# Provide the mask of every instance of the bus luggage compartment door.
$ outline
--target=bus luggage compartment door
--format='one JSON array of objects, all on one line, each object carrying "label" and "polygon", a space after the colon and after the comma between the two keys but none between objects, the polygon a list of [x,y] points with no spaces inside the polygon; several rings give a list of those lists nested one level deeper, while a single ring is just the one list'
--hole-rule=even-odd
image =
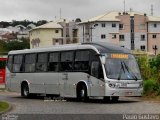
[{"label": "bus luggage compartment door", "polygon": [[62,97],[66,97],[68,93],[67,86],[68,77],[68,73],[66,72],[64,72],[59,75],[60,85],[60,94]]}]

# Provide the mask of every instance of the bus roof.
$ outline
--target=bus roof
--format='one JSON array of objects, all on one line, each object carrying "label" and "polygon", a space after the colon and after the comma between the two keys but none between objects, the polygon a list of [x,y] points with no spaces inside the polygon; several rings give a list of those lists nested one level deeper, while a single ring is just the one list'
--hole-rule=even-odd
[{"label": "bus roof", "polygon": [[89,43],[83,43],[81,44],[88,45],[86,44],[91,45],[92,45],[96,47],[100,52],[101,53],[124,53],[131,54],[131,50],[130,50],[126,48],[121,47],[115,44],[113,44],[106,42],[91,42]]},{"label": "bus roof", "polygon": [[82,49],[92,49],[96,51],[98,52],[96,53],[129,53],[129,54],[131,53],[129,49],[123,48],[117,45],[108,43],[106,42],[87,42],[89,43],[75,44],[62,45],[58,45],[47,47],[43,47],[30,49],[20,50],[11,51],[7,54],[18,54],[27,53],[42,52],[59,51],[71,50]]}]

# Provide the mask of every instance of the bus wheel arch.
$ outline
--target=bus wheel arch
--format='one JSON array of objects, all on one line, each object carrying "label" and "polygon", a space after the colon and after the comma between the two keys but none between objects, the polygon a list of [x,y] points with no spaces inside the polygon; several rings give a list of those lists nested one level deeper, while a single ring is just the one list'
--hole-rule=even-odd
[{"label": "bus wheel arch", "polygon": [[88,99],[88,94],[87,91],[88,93],[87,86],[85,83],[86,82],[82,82],[82,81],[78,83],[76,89],[77,97],[78,101],[87,101]]},{"label": "bus wheel arch", "polygon": [[27,81],[23,81],[21,84],[21,96],[25,97],[29,97],[29,93],[30,95],[29,90],[29,86]]}]

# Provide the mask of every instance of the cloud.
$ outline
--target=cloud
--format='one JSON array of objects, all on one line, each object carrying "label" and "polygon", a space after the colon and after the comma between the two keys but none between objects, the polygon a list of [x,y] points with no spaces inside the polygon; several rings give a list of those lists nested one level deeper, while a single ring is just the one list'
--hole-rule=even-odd
[{"label": "cloud", "polygon": [[[82,19],[82,20],[102,14],[106,12],[115,11],[123,11],[124,7],[124,3],[123,5],[124,0],[98,0],[100,1],[94,0],[0,0],[1,4],[0,5],[0,21],[5,20],[10,21],[14,19],[15,20],[22,20],[26,19],[35,21],[43,19],[50,20],[54,20],[56,15],[58,19],[60,15],[60,9],[61,7],[61,11],[62,17],[67,18],[71,20],[77,18],[77,17]],[[149,14],[151,13],[151,4],[153,4],[154,8],[154,15],[159,16],[160,16],[160,4],[159,0],[125,0],[126,2],[126,9],[128,12],[131,7],[134,11],[143,12]]]}]

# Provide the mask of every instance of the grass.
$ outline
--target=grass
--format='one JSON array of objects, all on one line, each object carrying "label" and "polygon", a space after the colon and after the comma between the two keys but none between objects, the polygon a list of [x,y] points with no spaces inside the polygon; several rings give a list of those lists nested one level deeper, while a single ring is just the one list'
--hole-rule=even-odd
[{"label": "grass", "polygon": [[4,91],[6,89],[4,88],[0,88],[0,91]]},{"label": "grass", "polygon": [[9,108],[9,104],[8,103],[4,101],[0,101],[0,112],[3,112]]}]

